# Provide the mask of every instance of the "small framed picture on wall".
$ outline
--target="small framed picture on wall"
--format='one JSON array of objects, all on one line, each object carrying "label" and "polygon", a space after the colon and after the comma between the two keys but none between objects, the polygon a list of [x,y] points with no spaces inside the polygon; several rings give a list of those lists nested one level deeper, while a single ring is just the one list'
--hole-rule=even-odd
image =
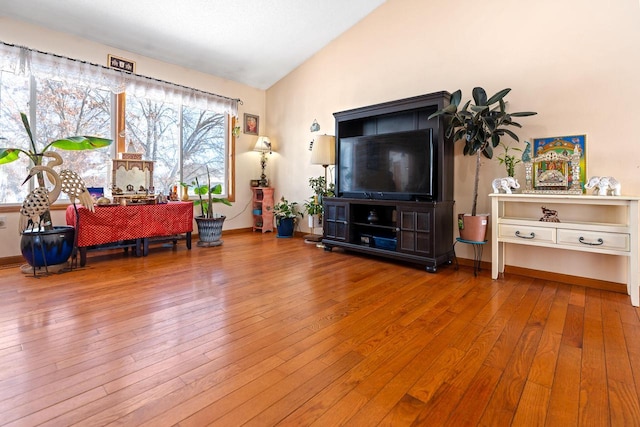
[{"label": "small framed picture on wall", "polygon": [[259,134],[259,116],[246,113],[244,113],[244,134],[257,135]]}]

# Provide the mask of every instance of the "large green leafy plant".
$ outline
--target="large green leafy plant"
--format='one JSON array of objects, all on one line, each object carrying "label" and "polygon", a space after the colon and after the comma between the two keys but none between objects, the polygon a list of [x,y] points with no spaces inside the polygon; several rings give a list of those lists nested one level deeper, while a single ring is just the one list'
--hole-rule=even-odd
[{"label": "large green leafy plant", "polygon": [[460,109],[460,104],[462,95],[460,90],[455,91],[451,96],[450,105],[430,115],[429,119],[434,117],[443,116],[448,119],[448,124],[444,135],[454,141],[462,140],[464,144],[463,155],[476,156],[476,163],[472,209],[471,215],[475,216],[477,211],[478,186],[481,162],[481,154],[490,159],[493,157],[493,149],[499,145],[502,137],[506,135],[519,142],[518,136],[507,127],[511,126],[519,128],[523,127],[512,119],[516,117],[534,116],[537,112],[519,112],[507,113],[504,98],[512,90],[509,88],[501,90],[491,97],[487,97],[486,91],[481,87],[475,87],[472,92],[473,104],[470,99]]},{"label": "large green leafy plant", "polygon": [[[231,202],[226,198],[215,197],[213,196],[222,194],[222,184],[217,184],[212,187],[211,182],[210,173],[207,165],[206,169],[207,171],[207,184],[200,185],[197,177],[195,178],[194,185],[194,193],[200,198],[194,202],[194,205],[201,207],[201,217],[206,218],[214,218],[213,203],[222,203],[228,206],[232,206]],[[202,198],[206,195],[206,199]]]},{"label": "large green leafy plant", "polygon": [[[85,150],[102,148],[110,145],[113,140],[104,138],[91,136],[73,136],[61,139],[55,140],[47,144],[41,149],[38,148],[34,139],[28,119],[25,113],[20,113],[22,122],[30,142],[30,149],[25,149],[14,147],[0,147],[0,165],[10,163],[19,159],[21,155],[25,155],[31,160],[32,166],[37,166],[42,165],[44,155],[52,148],[56,148],[64,150]],[[49,209],[41,215],[41,223],[44,224],[45,229],[52,229],[51,219]],[[37,173],[37,181],[39,187],[45,188],[44,173],[41,171]]]}]

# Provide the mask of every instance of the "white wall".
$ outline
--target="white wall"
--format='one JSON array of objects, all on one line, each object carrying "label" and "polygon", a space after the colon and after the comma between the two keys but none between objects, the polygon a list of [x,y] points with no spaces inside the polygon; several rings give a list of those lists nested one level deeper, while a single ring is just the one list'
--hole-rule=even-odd
[{"label": "white wall", "polygon": [[[517,132],[522,139],[587,133],[587,175],[613,175],[622,182],[623,194],[640,195],[640,151],[636,129],[640,112],[640,83],[638,77],[640,66],[640,3],[635,0],[604,1],[600,0],[516,1],[486,0],[478,3],[465,0],[388,0],[381,7],[267,91],[267,132],[278,143],[278,158],[271,164],[276,194],[301,202],[311,195],[307,178],[322,175],[322,167],[310,165],[309,141],[314,137],[308,129],[315,118],[321,124],[321,133],[334,134],[333,112],[436,91],[462,89],[464,100],[469,99],[473,86],[483,86],[491,94],[506,87],[513,88],[507,98],[511,111],[537,110],[538,116],[520,119],[524,127]],[[618,257],[571,253],[535,248],[519,248],[511,245],[506,264],[614,281],[624,282],[626,260]],[[474,161],[461,155],[461,146],[456,146],[455,197],[457,211],[470,210]],[[484,162],[480,185],[488,194],[492,178],[504,175],[504,168],[496,160]],[[479,197],[479,211],[490,211],[489,197]],[[471,258],[470,248],[457,248],[461,256]],[[491,251],[487,248],[483,259],[489,260]]]},{"label": "white wall", "polygon": [[[94,63],[106,65],[108,53],[136,61],[136,73],[234,98],[239,98],[244,102],[239,107],[238,116],[241,122],[245,112],[258,115],[263,122],[266,118],[265,91],[253,88],[227,80],[151,59],[68,35],[48,30],[18,21],[0,17],[0,41],[32,48]],[[223,229],[247,228],[252,226],[251,208],[246,206],[251,202],[250,180],[260,176],[259,154],[251,151],[258,137],[242,133],[236,141],[236,200],[231,208],[221,204],[215,206],[216,210],[228,216]],[[1,216],[7,216],[7,228],[0,230],[0,258],[20,255],[18,227],[18,212],[0,212]],[[54,224],[65,224],[64,211],[52,211]]]}]

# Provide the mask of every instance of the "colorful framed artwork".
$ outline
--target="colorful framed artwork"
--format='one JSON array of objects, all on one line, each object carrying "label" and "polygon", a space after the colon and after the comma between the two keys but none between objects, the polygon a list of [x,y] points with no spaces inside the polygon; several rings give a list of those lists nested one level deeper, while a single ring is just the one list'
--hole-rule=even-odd
[{"label": "colorful framed artwork", "polygon": [[257,135],[259,134],[259,116],[246,113],[244,113],[244,134]]},{"label": "colorful framed artwork", "polygon": [[531,149],[529,162],[525,162],[526,188],[527,192],[557,193],[564,194],[583,194],[586,181],[586,135],[573,135],[556,137],[534,138],[531,146],[524,150]]}]

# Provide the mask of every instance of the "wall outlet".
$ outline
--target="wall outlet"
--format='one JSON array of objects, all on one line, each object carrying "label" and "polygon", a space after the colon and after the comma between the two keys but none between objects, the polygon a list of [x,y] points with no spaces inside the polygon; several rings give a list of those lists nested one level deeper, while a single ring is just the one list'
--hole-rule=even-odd
[{"label": "wall outlet", "polygon": [[2,229],[6,228],[6,217],[4,216],[0,216],[0,229]]}]

